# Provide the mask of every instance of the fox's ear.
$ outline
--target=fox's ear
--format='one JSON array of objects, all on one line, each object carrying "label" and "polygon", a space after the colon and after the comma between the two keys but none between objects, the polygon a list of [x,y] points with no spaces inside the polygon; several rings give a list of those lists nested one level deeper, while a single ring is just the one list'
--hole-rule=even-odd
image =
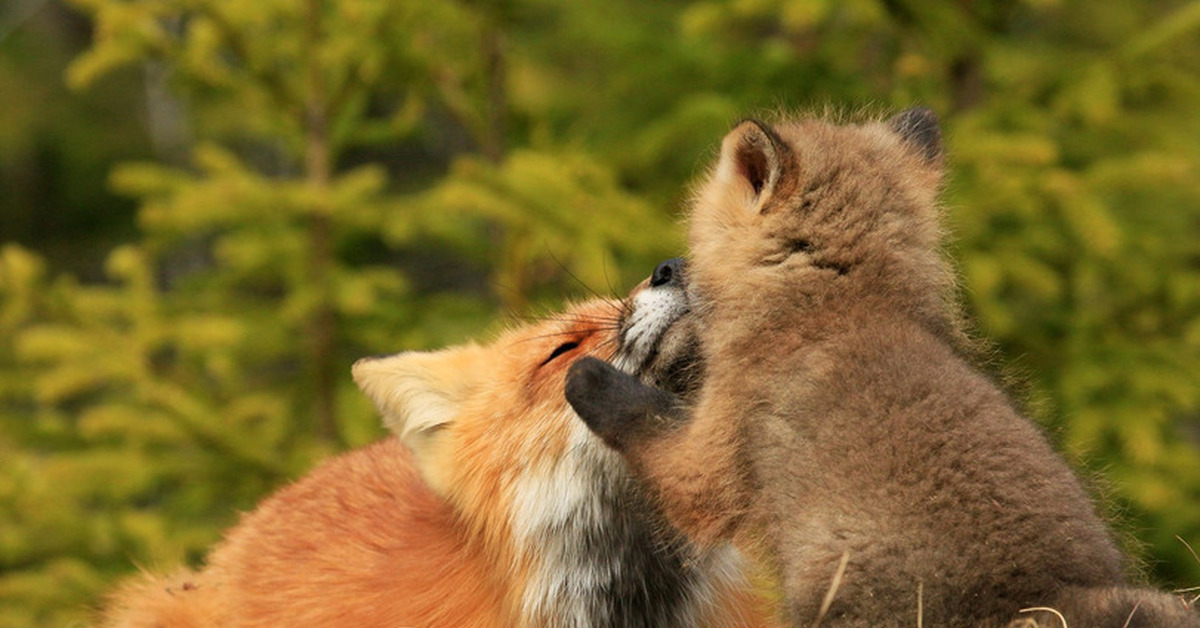
[{"label": "fox's ear", "polygon": [[716,179],[723,184],[743,187],[746,195],[748,208],[759,212],[770,199],[783,174],[786,159],[790,151],[784,141],[767,125],[752,118],[739,123],[724,138],[716,172]]},{"label": "fox's ear", "polygon": [[477,369],[480,358],[479,346],[469,345],[433,352],[407,352],[386,356],[359,359],[351,368],[356,385],[377,405],[386,426],[419,455],[435,434],[450,423],[459,415],[461,404],[472,391],[479,380]]},{"label": "fox's ear", "polygon": [[929,164],[940,164],[943,154],[942,134],[936,113],[928,107],[916,107],[898,113],[887,121],[888,128],[895,133],[912,149],[917,151]]}]

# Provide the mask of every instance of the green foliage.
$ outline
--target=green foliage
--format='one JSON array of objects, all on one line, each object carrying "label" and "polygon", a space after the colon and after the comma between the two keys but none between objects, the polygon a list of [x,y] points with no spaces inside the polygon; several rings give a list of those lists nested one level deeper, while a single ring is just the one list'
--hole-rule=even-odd
[{"label": "green foliage", "polygon": [[[1171,1],[991,0],[961,4],[920,0],[702,0],[694,3],[420,0],[73,0],[93,26],[92,40],[63,75],[78,92],[68,98],[47,80],[75,50],[70,14],[57,7],[7,36],[0,11],[0,88],[17,96],[0,115],[0,365],[0,626],[60,626],[86,621],[100,594],[137,565],[160,569],[198,561],[220,532],[270,490],[335,452],[382,436],[375,414],[348,379],[349,364],[360,355],[446,344],[478,334],[502,313],[523,314],[593,290],[620,293],[684,244],[675,217],[687,189],[733,120],[776,110],[893,108],[926,101],[944,114],[952,167],[946,202],[969,311],[984,334],[1029,382],[1034,411],[1077,464],[1101,474],[1107,501],[1142,542],[1158,583],[1200,585],[1200,567],[1174,535],[1200,544],[1200,149],[1200,37],[1200,3]],[[109,170],[111,191],[95,185],[99,170]]]},{"label": "green foliage", "polygon": [[[619,189],[613,173],[588,155],[576,151],[519,149],[497,167],[483,159],[464,157],[455,162],[448,177],[415,200],[410,210],[424,218],[431,230],[455,245],[459,255],[492,266],[501,301],[511,310],[520,310],[527,295],[541,287],[543,293],[563,267],[576,269],[573,277],[585,286],[613,288],[610,276],[618,268],[631,263],[646,267],[644,254],[629,256],[629,252],[654,252],[665,257],[680,249],[681,240],[670,222],[655,213],[647,203]],[[391,241],[401,240],[411,232],[411,219],[386,222],[383,233]],[[498,239],[489,237],[488,230],[495,225],[505,225]],[[489,242],[492,246],[480,247],[479,242]]]}]

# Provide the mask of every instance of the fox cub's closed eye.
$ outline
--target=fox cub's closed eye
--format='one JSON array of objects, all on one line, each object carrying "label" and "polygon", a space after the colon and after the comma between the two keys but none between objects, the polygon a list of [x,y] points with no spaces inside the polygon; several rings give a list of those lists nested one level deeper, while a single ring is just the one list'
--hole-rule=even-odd
[{"label": "fox cub's closed eye", "polygon": [[558,357],[575,349],[579,346],[579,343],[574,341],[569,341],[558,346],[542,364],[543,366],[549,363]]}]

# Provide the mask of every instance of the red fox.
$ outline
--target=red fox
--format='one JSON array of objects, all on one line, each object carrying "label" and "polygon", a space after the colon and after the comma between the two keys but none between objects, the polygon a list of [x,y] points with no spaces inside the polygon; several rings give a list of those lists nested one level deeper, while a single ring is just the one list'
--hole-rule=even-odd
[{"label": "red fox", "polygon": [[[566,369],[583,355],[613,360],[619,338],[639,316],[636,301],[590,301],[543,322],[512,330],[486,346],[470,344],[434,352],[409,352],[358,361],[353,368],[354,379],[379,408],[388,427],[398,436],[337,457],[269,498],[231,529],[200,571],[140,578],[117,590],[103,625],[115,628],[301,627],[305,628],[636,627],[765,626],[767,614],[747,587],[737,553],[728,546],[700,551],[666,526],[635,488],[620,457],[605,447],[572,412],[562,394]],[[651,367],[626,366],[633,375]]]}]

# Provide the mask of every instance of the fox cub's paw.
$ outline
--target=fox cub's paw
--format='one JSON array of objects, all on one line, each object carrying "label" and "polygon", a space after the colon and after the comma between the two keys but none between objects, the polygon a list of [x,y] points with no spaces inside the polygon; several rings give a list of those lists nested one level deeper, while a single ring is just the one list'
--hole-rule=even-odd
[{"label": "fox cub's paw", "polygon": [[622,450],[638,436],[647,433],[654,424],[661,424],[662,419],[673,416],[678,412],[674,397],[670,394],[644,384],[635,378],[596,358],[584,357],[573,364],[568,371],[565,389],[566,398],[575,411],[594,433],[615,449]]}]

